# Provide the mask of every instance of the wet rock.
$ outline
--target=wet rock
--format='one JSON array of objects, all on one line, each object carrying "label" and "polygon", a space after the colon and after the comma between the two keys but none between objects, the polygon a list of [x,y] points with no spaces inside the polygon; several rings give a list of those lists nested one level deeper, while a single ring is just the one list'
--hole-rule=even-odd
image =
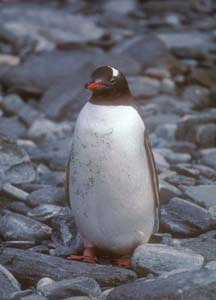
[{"label": "wet rock", "polygon": [[16,279],[6,268],[1,265],[0,266],[0,297],[8,296],[10,294],[17,291],[20,291],[21,289],[19,282]]},{"label": "wet rock", "polygon": [[[28,198],[29,194],[22,190],[14,186],[9,183],[5,182],[7,183],[2,184],[2,191],[8,195],[9,196],[13,198],[13,200],[15,199],[26,202],[27,204],[28,202]],[[19,173],[18,172],[17,177],[19,176]]]},{"label": "wet rock", "polygon": [[172,247],[166,245],[156,244],[145,244],[147,245],[142,245],[137,248],[134,253],[132,259],[132,263],[133,267],[138,274],[143,275],[148,273],[159,274],[165,272],[169,272],[173,270],[182,269],[186,269],[190,270],[195,269],[199,269],[203,266],[204,258],[200,255],[199,255],[192,251],[187,249],[176,249]]},{"label": "wet rock", "polygon": [[12,139],[15,139],[25,137],[27,132],[26,133],[26,128],[21,124],[16,116],[12,117],[0,117],[0,134],[5,135]]},{"label": "wet rock", "polygon": [[188,248],[197,253],[203,256],[205,260],[205,262],[208,262],[216,260],[216,253],[214,250],[216,246],[216,231],[213,230],[206,233],[202,234],[197,237],[188,239],[179,239],[178,242],[182,246]]},{"label": "wet rock", "polygon": [[17,144],[13,141],[4,136],[0,135],[0,166],[1,174],[6,182],[14,183],[15,184],[19,184],[25,182],[30,182],[34,181],[36,175],[33,167],[27,154],[23,149],[16,145]]},{"label": "wet rock", "polygon": [[12,211],[13,212],[25,215],[27,215],[27,214],[29,211],[29,207],[26,203],[22,202],[14,201],[15,202],[11,202],[8,207],[8,209]]},{"label": "wet rock", "polygon": [[170,184],[165,181],[160,181],[159,188],[160,186],[160,203],[165,204],[167,204],[173,197],[177,197],[181,196],[182,192],[176,187],[175,186]]},{"label": "wet rock", "polygon": [[43,288],[45,286],[50,284],[55,283],[55,281],[48,277],[43,277],[45,278],[42,278],[38,281],[37,286],[37,290],[39,290]]},{"label": "wet rock", "polygon": [[169,276],[166,278],[158,278],[154,280],[141,280],[125,285],[116,288],[108,295],[107,300],[143,300],[156,299],[165,300],[169,299],[176,300],[185,299],[196,300],[198,299],[203,300],[214,299],[215,294],[216,290],[216,270],[196,270],[194,271],[190,271],[182,272]]},{"label": "wet rock", "polygon": [[186,196],[188,196],[194,203],[199,205],[208,209],[211,207],[215,206],[216,208],[216,185],[202,185],[204,186],[199,186],[189,187],[185,192]]},{"label": "wet rock", "polygon": [[[101,286],[113,286],[121,284],[132,281],[136,279],[136,275],[133,271],[121,268],[109,266],[93,264],[89,264],[80,262],[73,261],[69,261],[62,258],[50,256],[33,252],[28,250],[21,250],[9,248],[0,249],[0,263],[9,269],[12,273],[16,273],[16,277],[23,280],[27,280],[32,283],[37,282],[40,278],[45,277],[49,277],[53,279],[58,281],[64,279],[68,279],[76,277],[81,277],[83,276],[95,279]],[[13,261],[13,264],[10,262]]]},{"label": "wet rock", "polygon": [[65,204],[65,196],[64,189],[51,186],[47,188],[45,188],[39,189],[30,193],[29,198],[29,202],[32,207],[41,206],[39,205],[47,204],[64,206]]},{"label": "wet rock", "polygon": [[149,78],[147,77],[135,76],[137,77],[128,77],[128,80],[129,86],[133,95],[134,96],[138,98],[143,97],[150,97],[154,96],[158,94],[160,89],[160,83],[158,80]]},{"label": "wet rock", "polygon": [[208,149],[201,150],[200,153],[201,157],[200,158],[201,163],[210,167],[216,169],[216,148],[206,148]]},{"label": "wet rock", "polygon": [[79,278],[67,279],[49,284],[39,288],[39,292],[43,295],[49,299],[53,299],[60,300],[67,297],[72,296],[84,296],[97,297],[101,294],[101,290],[100,287],[96,281],[90,278],[81,277],[77,277]]},{"label": "wet rock", "polygon": [[33,220],[32,219],[16,213],[8,212],[10,211],[4,211],[0,218],[0,233],[2,237],[6,240],[22,240],[37,241],[42,240],[48,238],[51,234],[51,228],[46,225],[43,224]]},{"label": "wet rock", "polygon": [[162,206],[161,213],[161,226],[167,231],[179,236],[192,236],[200,234],[209,230],[216,226],[216,219],[205,209],[197,205],[185,200],[178,198],[172,198],[167,206]]},{"label": "wet rock", "polygon": [[113,50],[117,53],[125,53],[130,56],[139,61],[143,69],[150,67],[155,67],[155,66],[159,67],[164,66],[167,68],[172,70],[180,68],[179,64],[175,59],[175,58],[171,56],[165,45],[161,40],[156,37],[152,35],[141,35],[143,36],[138,36],[131,40],[125,42],[120,45],[116,46],[115,50]]}]

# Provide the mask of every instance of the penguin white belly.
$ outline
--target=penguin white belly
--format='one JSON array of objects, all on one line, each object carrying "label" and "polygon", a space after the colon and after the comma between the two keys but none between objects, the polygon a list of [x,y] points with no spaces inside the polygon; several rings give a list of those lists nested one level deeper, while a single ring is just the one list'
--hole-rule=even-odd
[{"label": "penguin white belly", "polygon": [[145,128],[142,120],[136,110],[130,106],[106,106],[87,103],[82,110],[78,118],[74,132],[70,171],[70,197],[71,205],[79,231],[83,237],[96,247],[121,254],[126,254],[133,250],[137,245],[143,242],[147,242],[152,233],[155,219],[155,205],[150,172],[147,159],[146,151],[144,145],[144,134]]}]

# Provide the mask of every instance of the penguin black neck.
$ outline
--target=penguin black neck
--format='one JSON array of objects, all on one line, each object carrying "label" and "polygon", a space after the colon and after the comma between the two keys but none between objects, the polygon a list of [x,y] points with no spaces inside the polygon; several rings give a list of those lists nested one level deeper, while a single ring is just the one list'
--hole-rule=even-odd
[{"label": "penguin black neck", "polygon": [[128,86],[125,86],[121,88],[117,87],[119,88],[106,89],[101,91],[97,90],[93,91],[92,95],[90,99],[90,102],[94,104],[103,105],[129,105],[130,101],[131,103],[132,95]]}]

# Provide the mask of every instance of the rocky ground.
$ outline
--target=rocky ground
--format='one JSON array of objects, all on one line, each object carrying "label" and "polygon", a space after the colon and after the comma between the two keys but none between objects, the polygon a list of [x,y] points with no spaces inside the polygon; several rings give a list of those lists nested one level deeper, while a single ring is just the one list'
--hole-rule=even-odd
[{"label": "rocky ground", "polygon": [[[89,299],[106,300],[211,300],[215,299],[216,291],[216,90],[216,2],[209,0],[202,1],[196,0],[181,1],[175,0],[136,1],[128,0],[92,1],[63,1],[1,1],[0,8],[0,214],[0,300],[13,300],[85,300]],[[127,77],[132,91],[140,104],[155,157],[160,185],[161,215],[160,232],[153,237],[149,244],[137,247],[132,258],[133,269],[129,270],[113,266],[109,260],[96,265],[64,260],[68,254],[81,252],[82,246],[71,212],[66,203],[64,193],[65,167],[70,152],[71,138],[77,114],[90,95],[82,88],[94,68],[102,65],[113,65],[122,70]]]}]

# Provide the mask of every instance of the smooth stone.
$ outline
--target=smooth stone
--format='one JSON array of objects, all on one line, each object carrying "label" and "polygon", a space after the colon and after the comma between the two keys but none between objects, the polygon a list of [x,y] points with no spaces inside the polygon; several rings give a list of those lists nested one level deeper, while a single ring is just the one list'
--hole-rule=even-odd
[{"label": "smooth stone", "polygon": [[60,206],[49,204],[42,204],[30,210],[27,215],[29,217],[40,222],[47,222],[59,215],[64,214],[64,211],[68,209],[69,208],[64,208]]},{"label": "smooth stone", "polygon": [[211,261],[209,262],[205,265],[205,267],[206,269],[211,270],[216,270],[216,261]]},{"label": "smooth stone", "polygon": [[216,291],[216,271],[203,269],[204,270],[187,271],[174,274],[165,278],[161,277],[156,279],[150,280],[139,280],[133,283],[127,284],[121,286],[116,288],[108,295],[107,300],[150,300],[150,299],[154,300],[158,299],[163,300],[180,300],[184,299],[197,300],[205,300],[214,299]]},{"label": "smooth stone", "polygon": [[94,279],[85,277],[76,277],[78,278],[67,279],[56,282],[46,285],[43,286],[38,289],[38,292],[49,299],[52,300],[52,299],[59,300],[66,298],[70,296],[82,296],[97,297],[101,294],[101,290],[99,285],[98,284]]},{"label": "smooth stone", "polygon": [[191,237],[205,232],[212,229],[216,226],[216,218],[210,213],[205,209],[197,205],[185,200],[176,197],[170,200],[169,204],[162,206],[161,211],[161,225],[164,230],[173,234],[177,236],[187,237],[187,236]]},{"label": "smooth stone", "polygon": [[210,102],[208,97],[209,95],[209,91],[207,88],[197,85],[188,85],[184,90],[182,96],[186,101],[190,101],[192,104],[192,108],[195,109],[202,109],[208,106]]},{"label": "smooth stone", "polygon": [[150,67],[145,70],[145,74],[146,76],[158,79],[170,78],[171,74],[170,73],[166,68],[162,67]]},{"label": "smooth stone", "polygon": [[72,134],[73,126],[73,122],[72,124],[69,122],[55,123],[49,120],[45,119],[37,119],[28,130],[28,137],[36,141],[40,141],[40,142],[46,139],[53,140],[67,136],[71,136]]},{"label": "smooth stone", "polygon": [[[188,186],[194,186],[196,183],[196,179],[192,177],[181,175],[176,173],[175,175],[171,176],[167,176],[166,180],[172,185],[174,185],[179,188],[179,189],[184,191]],[[173,169],[175,169],[174,167]]]},{"label": "smooth stone", "polygon": [[198,177],[199,179],[200,171],[195,168],[194,167],[192,164],[181,163],[179,164],[178,164],[171,168],[175,171],[180,175],[192,177],[197,179]]},{"label": "smooth stone", "polygon": [[0,297],[8,296],[10,294],[14,292],[20,291],[21,289],[21,287],[19,283],[16,279],[4,266],[0,265]]},{"label": "smooth stone", "polygon": [[162,125],[155,130],[155,134],[159,137],[157,138],[162,138],[167,141],[169,142],[171,141],[175,141],[176,130],[177,126],[176,124],[164,124]]},{"label": "smooth stone", "polygon": [[161,126],[165,124],[176,124],[178,121],[180,117],[177,115],[173,114],[159,113],[159,114],[151,116],[149,116],[146,118],[145,119],[145,123],[150,133],[157,129],[156,128]]},{"label": "smooth stone", "polygon": [[35,244],[35,242],[33,241],[28,241],[30,240],[24,241],[19,240],[17,241],[6,241],[2,242],[2,246],[7,247],[13,248],[24,249],[28,249],[34,246]]},{"label": "smooth stone", "polygon": [[199,147],[202,148],[206,148],[206,146],[211,147],[216,147],[216,124],[213,124],[209,123],[211,124],[206,124],[198,127],[196,134],[196,141]]},{"label": "smooth stone", "polygon": [[32,294],[34,295],[31,295],[21,298],[21,300],[49,300],[45,297],[37,294]]},{"label": "smooth stone", "polygon": [[200,269],[204,262],[204,258],[201,256],[190,250],[182,248],[183,249],[176,249],[172,247],[166,245],[156,244],[147,244],[145,245],[141,245],[136,248],[132,258],[132,262],[133,268],[139,275],[145,275],[149,273],[158,274],[165,272],[169,272],[175,270],[182,269],[189,270],[196,269]]},{"label": "smooth stone", "polygon": [[210,167],[216,169],[216,148],[208,148],[200,151],[200,157],[201,155],[200,159],[201,163]]},{"label": "smooth stone", "polygon": [[1,174],[3,177],[5,182],[13,183],[18,184],[26,182],[26,183],[34,181],[36,176],[35,170],[33,166],[30,161],[30,159],[27,153],[13,141],[4,136],[0,135],[0,166]]},{"label": "smooth stone", "polygon": [[28,126],[30,126],[33,122],[34,121],[39,118],[42,117],[42,113],[39,112],[39,111],[29,104],[24,102],[19,96],[15,94],[11,94],[3,98],[1,102],[0,100],[0,106],[2,106],[7,112],[15,114]]},{"label": "smooth stone", "polygon": [[165,181],[160,181],[159,185],[160,203],[162,204],[166,204],[174,197],[180,197],[182,193],[178,188],[173,185],[172,185]]},{"label": "smooth stone", "polygon": [[142,76],[136,76],[132,77],[128,77],[128,83],[131,91],[133,95],[134,96],[138,98],[145,97],[150,97],[154,96],[158,94],[160,89],[160,83],[158,80],[147,77]]},{"label": "smooth stone", "polygon": [[37,284],[37,288],[36,286],[37,290],[43,289],[42,288],[45,286],[51,284],[55,282],[54,280],[48,277],[44,277],[40,279]]},{"label": "smooth stone", "polygon": [[[12,198],[14,199],[12,200],[17,200],[22,201],[27,203],[28,202],[28,198],[29,194],[22,190],[23,189],[18,188],[11,184],[7,182],[3,184],[2,185],[2,191]],[[9,179],[14,181],[14,179],[12,175]],[[25,173],[25,168],[23,171],[23,165],[22,168],[22,172],[24,171]],[[20,174],[16,174],[18,178],[18,176]],[[13,176],[13,173],[12,174]]]},{"label": "smooth stone", "polygon": [[203,256],[205,260],[205,262],[208,262],[216,260],[216,251],[215,253],[216,245],[216,231],[214,230],[213,230],[206,233],[200,235],[194,238],[186,239],[179,239],[177,240],[179,244],[183,247],[184,247],[188,248],[197,253]]},{"label": "smooth stone", "polygon": [[78,297],[73,297],[65,298],[62,300],[91,300],[91,298],[83,296],[76,296]]},{"label": "smooth stone", "polygon": [[37,241],[45,239],[51,236],[51,229],[50,227],[32,219],[28,217],[16,213],[8,212],[10,211],[5,211],[1,214],[0,219],[0,233],[2,237],[6,240],[22,240]]},{"label": "smooth stone", "polygon": [[17,116],[12,116],[14,117],[0,117],[0,134],[7,136],[12,139],[16,139],[18,138],[25,137],[27,132],[25,126],[19,121]]},{"label": "smooth stone", "polygon": [[188,196],[194,203],[199,205],[208,209],[213,206],[216,206],[216,185],[202,185],[204,186],[199,186],[189,187],[185,192],[186,196]]},{"label": "smooth stone", "polygon": [[214,110],[210,110],[209,112],[203,112],[190,115],[186,115],[182,118],[179,120],[177,129],[176,136],[178,140],[184,140],[195,143],[196,141],[196,127],[197,127],[204,124],[212,123],[216,122],[216,115]]},{"label": "smooth stone", "polygon": [[191,81],[202,86],[209,88],[214,89],[216,80],[216,69],[214,65],[215,64],[210,64],[210,67],[208,68],[202,68],[200,67],[194,68],[191,70],[190,77]]},{"label": "smooth stone", "polygon": [[[135,272],[122,268],[117,267],[79,262],[66,260],[62,258],[36,253],[29,250],[22,250],[10,248],[0,248],[0,263],[6,267],[7,267],[10,272],[15,273],[18,279],[27,280],[33,284],[43,277],[49,277],[57,281],[65,279],[69,279],[83,276],[95,279],[99,283],[101,287],[114,286],[135,280],[136,276]],[[10,264],[12,260],[14,264]]]},{"label": "smooth stone", "polygon": [[53,187],[47,187],[49,188],[44,188],[36,190],[29,194],[29,202],[32,207],[36,207],[44,204],[51,205],[57,205],[64,206],[65,204],[65,193],[63,188]]},{"label": "smooth stone", "polygon": [[180,65],[176,59],[170,54],[167,48],[163,42],[158,38],[153,35],[144,35],[140,36],[136,36],[136,37],[118,45],[114,48],[114,52],[128,55],[132,57],[140,63],[143,69],[150,67],[161,66],[165,66],[166,69],[174,70],[175,69],[180,69]]}]

